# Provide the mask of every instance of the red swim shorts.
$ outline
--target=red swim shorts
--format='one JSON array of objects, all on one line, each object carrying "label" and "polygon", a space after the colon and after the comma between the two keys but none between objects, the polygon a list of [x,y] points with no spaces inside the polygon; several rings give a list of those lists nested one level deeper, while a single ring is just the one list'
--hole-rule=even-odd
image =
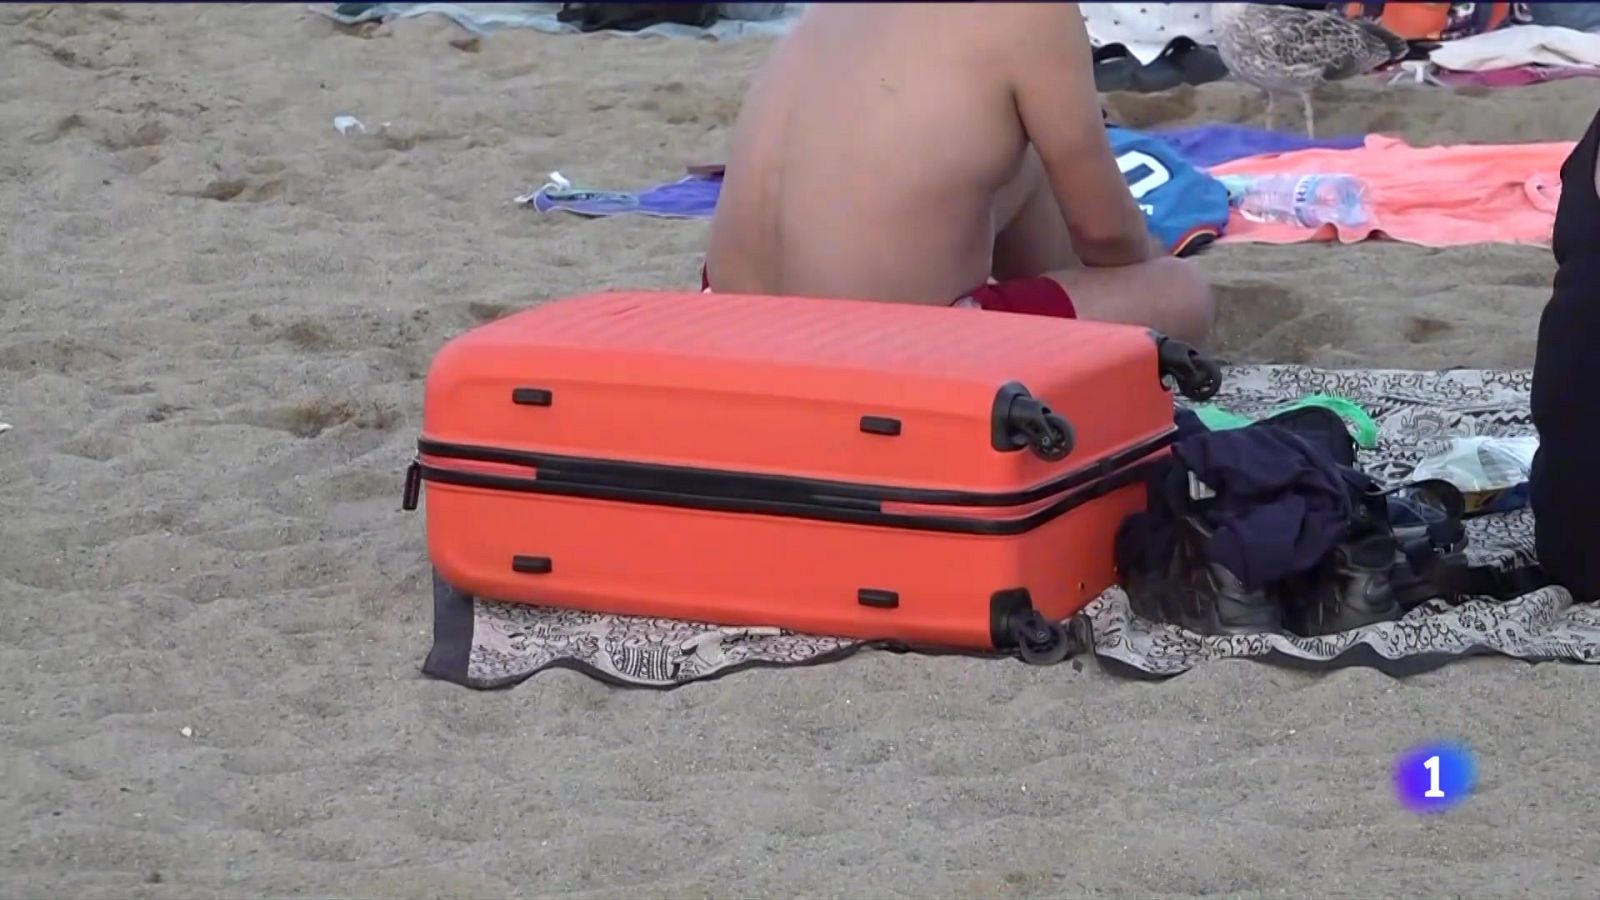
[{"label": "red swim shorts", "polygon": [[1076,318],[1076,307],[1065,289],[1059,282],[1044,276],[1016,279],[982,286],[956,303],[964,305],[968,300],[985,310],[1068,318]]},{"label": "red swim shorts", "polygon": [[[1076,318],[1075,306],[1063,286],[1054,280],[1042,275],[992,284],[988,284],[953,302],[953,306],[970,307],[975,306],[986,310],[1069,318]],[[711,291],[707,270],[702,266],[702,292]]]}]

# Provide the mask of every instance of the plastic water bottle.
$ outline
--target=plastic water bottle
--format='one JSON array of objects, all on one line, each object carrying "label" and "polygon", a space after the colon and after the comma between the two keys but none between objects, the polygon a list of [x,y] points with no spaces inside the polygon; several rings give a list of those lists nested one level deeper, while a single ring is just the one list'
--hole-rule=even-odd
[{"label": "plastic water bottle", "polygon": [[1328,223],[1349,227],[1358,226],[1370,221],[1366,182],[1352,175],[1332,173],[1285,174],[1254,177],[1234,176],[1221,179],[1229,191],[1231,201],[1248,220],[1289,224],[1315,228]]}]

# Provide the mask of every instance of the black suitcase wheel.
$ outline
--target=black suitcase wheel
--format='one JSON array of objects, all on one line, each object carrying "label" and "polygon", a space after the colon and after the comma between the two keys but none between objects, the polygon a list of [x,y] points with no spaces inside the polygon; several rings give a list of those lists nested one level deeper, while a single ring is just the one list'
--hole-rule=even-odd
[{"label": "black suitcase wheel", "polygon": [[1075,432],[1070,422],[1042,401],[1032,396],[1022,384],[1012,382],[1002,387],[996,396],[992,412],[992,447],[1003,452],[1028,448],[1041,459],[1051,462],[1062,460],[1071,454],[1075,445]]},{"label": "black suitcase wheel", "polygon": [[1196,379],[1191,388],[1186,394],[1190,399],[1203,402],[1214,398],[1222,386],[1222,368],[1216,361],[1206,357],[1197,357],[1195,361]]},{"label": "black suitcase wheel", "polygon": [[1191,400],[1203,402],[1212,399],[1219,392],[1222,385],[1222,368],[1214,361],[1187,344],[1164,336],[1157,336],[1159,370],[1163,378],[1170,376],[1183,396]]},{"label": "black suitcase wheel", "polygon": [[1033,609],[1013,616],[1010,623],[1010,628],[1019,657],[1031,665],[1053,665],[1064,661],[1072,655],[1075,648],[1074,642],[1067,628],[1060,623],[1049,621]]}]

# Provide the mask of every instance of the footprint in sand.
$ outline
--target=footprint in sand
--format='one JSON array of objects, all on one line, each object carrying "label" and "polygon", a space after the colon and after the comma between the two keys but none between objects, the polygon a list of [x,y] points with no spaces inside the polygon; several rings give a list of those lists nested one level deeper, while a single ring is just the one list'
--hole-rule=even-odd
[{"label": "footprint in sand", "polygon": [[1455,325],[1447,321],[1427,316],[1413,316],[1405,328],[1405,339],[1412,343],[1427,343],[1453,330]]},{"label": "footprint in sand", "polygon": [[467,313],[476,321],[480,323],[486,323],[494,321],[507,315],[514,310],[506,304],[472,301],[466,304]]},{"label": "footprint in sand", "polygon": [[247,202],[261,202],[275,199],[283,194],[284,182],[277,179],[256,180],[240,178],[238,179],[221,179],[210,182],[198,191],[178,191],[175,195],[225,202],[240,200]]},{"label": "footprint in sand", "polygon": [[375,402],[360,403],[323,398],[297,404],[249,411],[228,420],[230,424],[241,424],[281,430],[300,438],[315,438],[327,431],[342,425],[352,424],[361,429],[387,430],[394,427],[400,420],[399,414],[393,409]]},{"label": "footprint in sand", "polygon": [[26,38],[16,43],[25,46],[30,46],[42,51],[54,62],[67,69],[86,71],[98,71],[106,68],[105,62],[79,53],[71,48],[62,45],[36,38]]},{"label": "footprint in sand", "polygon": [[313,320],[305,319],[291,324],[280,333],[279,339],[303,350],[320,351],[333,347],[336,342],[332,332],[324,325]]},{"label": "footprint in sand", "polygon": [[63,374],[81,374],[98,370],[107,365],[120,362],[121,358],[113,351],[74,337],[64,336],[49,338],[23,338],[0,344],[0,370],[22,372],[42,370]]},{"label": "footprint in sand", "polygon": [[46,127],[32,134],[28,138],[29,142],[41,145],[51,144],[74,132],[79,131],[87,127],[87,121],[78,113],[73,113],[56,120]]},{"label": "footprint in sand", "polygon": [[[171,134],[166,127],[156,121],[144,121],[137,125],[130,125],[122,123],[113,124],[102,132],[98,141],[105,149],[117,152],[132,149],[160,146]],[[69,115],[68,120],[75,118]]]}]

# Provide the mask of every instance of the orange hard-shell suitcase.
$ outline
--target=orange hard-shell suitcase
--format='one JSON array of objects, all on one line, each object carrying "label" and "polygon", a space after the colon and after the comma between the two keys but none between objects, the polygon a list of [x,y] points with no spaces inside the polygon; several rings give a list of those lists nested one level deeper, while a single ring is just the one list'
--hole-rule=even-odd
[{"label": "orange hard-shell suitcase", "polygon": [[426,481],[427,550],[438,575],[456,590],[487,599],[959,648],[997,649],[1049,642],[1053,627],[1114,583],[1113,537],[1122,519],[1145,506],[1143,475],[1175,439],[1169,375],[1193,397],[1215,393],[1218,370],[1187,347],[1137,327],[983,311],[886,303],[707,294],[612,293],[546,304],[469,331],[441,348],[428,374],[419,455],[408,476],[406,506],[414,509]]}]

